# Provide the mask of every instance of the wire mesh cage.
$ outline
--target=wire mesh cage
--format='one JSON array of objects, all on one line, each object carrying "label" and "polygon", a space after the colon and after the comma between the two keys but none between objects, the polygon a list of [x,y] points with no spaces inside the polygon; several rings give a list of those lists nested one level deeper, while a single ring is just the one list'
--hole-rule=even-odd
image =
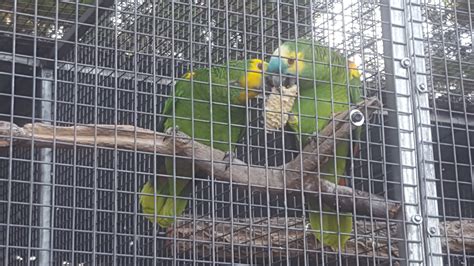
[{"label": "wire mesh cage", "polygon": [[[446,1],[299,0],[205,1],[12,0],[0,2],[0,257],[5,265],[190,264],[401,265],[471,265],[474,233],[472,221],[474,114],[472,91],[474,80],[473,40],[474,3],[468,0]],[[299,89],[290,113],[279,111],[278,118],[287,117],[288,123],[270,131],[267,126],[269,100],[274,94],[283,106],[284,88],[275,93],[276,80],[293,83]],[[362,127],[351,116],[340,119],[336,116],[360,108],[364,120]],[[293,52],[284,47],[299,42]],[[192,141],[180,141],[183,131]],[[316,62],[321,54],[326,55],[325,62]],[[318,227],[319,223],[331,224],[332,228]],[[275,72],[271,60],[280,62]],[[370,106],[370,99],[377,99],[378,105]]]}]

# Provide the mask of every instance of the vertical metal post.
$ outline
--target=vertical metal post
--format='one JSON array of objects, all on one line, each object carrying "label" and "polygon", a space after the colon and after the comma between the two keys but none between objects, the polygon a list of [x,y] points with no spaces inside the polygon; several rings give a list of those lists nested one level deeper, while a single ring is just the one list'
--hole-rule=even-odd
[{"label": "vertical metal post", "polygon": [[[51,265],[50,250],[52,248],[51,244],[52,206],[52,148],[44,148],[40,150],[40,159],[41,163],[40,168],[40,176],[41,184],[39,188],[40,190],[40,197],[39,201],[40,205],[39,214],[39,224],[40,228],[39,235],[39,248],[40,248],[38,260],[38,265],[44,266]],[[41,84],[41,95],[42,99],[41,104],[41,118],[43,123],[49,124],[52,119],[53,81],[53,71],[44,69],[41,72],[42,79]]]},{"label": "vertical metal post", "polygon": [[410,57],[413,58],[413,63],[412,73],[413,77],[412,90],[414,97],[415,127],[417,131],[417,143],[419,167],[421,196],[422,201],[423,215],[425,222],[425,237],[426,256],[425,258],[428,265],[443,265],[441,241],[439,234],[439,215],[437,198],[435,166],[432,143],[430,111],[428,94],[426,64],[424,49],[423,24],[424,19],[421,10],[422,0],[408,0],[408,21],[409,45]]},{"label": "vertical metal post", "polygon": [[405,243],[400,243],[400,255],[406,258],[406,265],[424,265],[424,256],[422,215],[418,169],[417,134],[413,104],[415,98],[413,85],[414,73],[412,73],[413,62],[412,53],[413,45],[410,45],[413,38],[409,20],[409,5],[403,0],[382,0],[382,11],[384,46],[384,51],[386,56],[385,65],[387,72],[387,89],[394,92],[389,105],[397,111],[396,119],[398,128],[399,152],[400,178],[401,190],[398,196],[403,203],[402,224],[398,229],[400,236],[405,239]]}]

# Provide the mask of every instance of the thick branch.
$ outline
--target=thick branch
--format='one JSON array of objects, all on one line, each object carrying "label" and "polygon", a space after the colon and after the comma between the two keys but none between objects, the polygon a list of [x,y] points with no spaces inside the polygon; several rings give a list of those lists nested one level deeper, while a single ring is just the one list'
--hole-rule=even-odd
[{"label": "thick branch", "polygon": [[[199,256],[208,256],[210,252],[208,243],[215,242],[215,250],[220,252],[218,257],[232,258],[231,244],[234,244],[234,254],[238,254],[242,259],[250,256],[250,246],[257,248],[264,248],[271,247],[272,256],[279,257],[292,257],[304,255],[305,243],[307,252],[322,250],[329,251],[331,250],[321,246],[312,233],[304,223],[303,218],[291,217],[286,219],[282,217],[243,219],[234,219],[233,224],[228,220],[220,219],[212,221],[210,218],[204,217],[196,219],[194,223],[192,217],[180,217],[176,225],[176,231],[172,231],[176,237],[177,254],[193,251],[193,244],[197,243],[195,249]],[[380,258],[389,258],[389,253],[395,257],[399,256],[398,248],[395,244],[389,247],[387,239],[387,224],[383,222],[376,222],[372,223],[361,220],[356,223],[353,231],[357,230],[358,239],[351,238],[346,244],[342,254],[372,257],[374,254]],[[269,256],[267,252],[254,252],[254,256],[264,258]],[[390,224],[391,236],[395,234],[396,227]],[[166,248],[172,248],[173,242],[168,240]]]},{"label": "thick branch", "polygon": [[[234,219],[233,224],[228,220],[212,220],[205,217],[198,219],[193,223],[192,217],[183,217],[178,220],[176,228],[177,249],[178,253],[191,251],[193,243],[197,244],[195,251],[206,252],[206,247],[213,239],[218,246],[215,250],[221,252],[218,256],[231,258],[231,242],[234,246],[234,254],[240,254],[244,258],[248,255],[250,243],[254,247],[271,247],[273,255],[282,257],[303,255],[305,239],[307,251],[321,250],[321,246],[315,240],[311,231],[304,229],[304,219],[297,217],[291,217],[287,219],[283,217],[243,219]],[[391,222],[388,227],[386,222],[372,222],[364,220],[357,220],[353,233],[357,231],[357,240],[352,237],[347,243],[343,253],[350,255],[366,256],[370,257],[375,256],[389,259],[389,253],[395,257],[399,257],[398,244],[393,239],[389,247],[388,236],[397,239],[397,225]],[[440,237],[444,253],[448,250],[453,253],[463,254],[463,250],[469,253],[474,252],[474,221],[470,220],[440,222],[439,227],[440,234],[430,237]],[[254,256],[268,257],[268,252],[254,252]],[[389,227],[390,233],[386,234]],[[463,233],[461,238],[461,226]],[[288,244],[288,254],[286,249]]]},{"label": "thick branch", "polygon": [[[336,114],[334,118],[320,133],[317,137],[313,137],[310,142],[299,156],[285,166],[286,172],[281,168],[266,168],[255,166],[250,166],[239,160],[232,160],[232,167],[227,167],[228,163],[222,160],[226,157],[224,152],[193,141],[190,137],[179,131],[171,131],[167,134],[125,125],[88,125],[68,127],[53,126],[39,123],[31,124],[20,127],[10,123],[0,121],[0,147],[10,146],[10,134],[15,145],[30,145],[33,140],[36,147],[52,147],[78,145],[116,148],[158,153],[173,156],[175,151],[176,155],[195,159],[197,170],[209,175],[213,174],[216,179],[230,181],[235,184],[250,185],[258,189],[265,189],[281,191],[285,189],[300,190],[302,186],[306,192],[321,192],[323,202],[330,207],[338,205],[340,210],[344,212],[352,212],[355,204],[358,213],[380,217],[386,217],[387,211],[391,218],[398,212],[400,205],[392,202],[387,202],[384,198],[347,187],[338,186],[317,176],[318,165],[323,165],[333,154],[334,140],[339,139],[348,139],[350,132],[349,111]],[[368,117],[379,107],[380,103],[377,99],[371,98],[355,106]],[[304,182],[301,182],[302,172]],[[171,137],[171,132],[175,137]]]}]

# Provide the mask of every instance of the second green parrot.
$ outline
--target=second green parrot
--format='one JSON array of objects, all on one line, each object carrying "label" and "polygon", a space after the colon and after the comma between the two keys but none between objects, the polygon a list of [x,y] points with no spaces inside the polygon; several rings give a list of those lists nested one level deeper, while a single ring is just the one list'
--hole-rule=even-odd
[{"label": "second green parrot", "polygon": [[[172,127],[178,127],[180,131],[192,137],[197,141],[209,146],[223,151],[233,151],[237,142],[241,139],[246,130],[246,104],[247,100],[258,95],[263,82],[263,73],[266,63],[258,59],[252,59],[244,61],[230,61],[228,66],[197,69],[191,73],[186,73],[181,80],[176,83],[174,97],[167,100],[164,107],[163,114],[167,116],[164,122],[164,131]],[[140,196],[140,203],[145,214],[154,215],[148,220],[157,222],[161,227],[166,228],[172,225],[175,217],[180,215],[185,210],[188,200],[180,198],[186,194],[186,188],[191,181],[193,168],[191,159],[177,159],[174,167],[172,158],[166,157],[162,171],[168,177],[160,176],[156,178],[156,199],[154,195],[155,187],[152,181],[148,181],[143,187]],[[172,179],[175,173],[176,179]],[[172,196],[176,193],[176,198]]]},{"label": "second green parrot", "polygon": [[[350,109],[350,103],[358,103],[360,99],[360,74],[353,63],[347,60],[345,56],[335,51],[332,51],[326,46],[306,40],[286,41],[274,52],[269,62],[267,72],[273,74],[273,85],[285,84],[282,80],[282,75],[298,78],[299,98],[294,105],[292,111],[296,118],[288,122],[291,129],[297,133],[303,147],[307,144],[309,135],[322,130],[328,124],[334,113]],[[309,216],[311,226],[318,240],[324,245],[336,250],[340,247],[344,248],[346,242],[350,237],[352,230],[352,215],[348,213],[336,215],[328,212],[336,212],[323,204],[323,213],[319,213],[319,204],[314,199],[309,203],[309,207],[312,211]],[[338,140],[336,144],[336,160],[332,159],[319,170],[321,177],[340,185],[349,185],[346,179],[341,177],[345,174],[346,164],[346,157],[350,156],[350,142]],[[354,138],[358,138],[360,127],[356,132]]]}]

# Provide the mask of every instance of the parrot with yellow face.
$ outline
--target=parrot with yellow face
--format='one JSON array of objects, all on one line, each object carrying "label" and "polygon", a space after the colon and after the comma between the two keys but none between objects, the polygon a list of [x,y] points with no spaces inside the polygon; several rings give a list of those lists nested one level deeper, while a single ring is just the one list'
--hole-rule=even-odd
[{"label": "parrot with yellow face", "polygon": [[[197,141],[201,143],[223,151],[230,152],[234,151],[236,144],[243,136],[247,128],[247,118],[246,101],[258,95],[263,84],[263,72],[267,65],[264,61],[257,59],[230,61],[228,66],[196,69],[193,73],[187,73],[176,83],[174,97],[166,100],[162,114],[166,116],[163,131],[178,127],[180,131],[192,137]],[[187,199],[179,198],[185,196],[188,185],[192,183],[193,173],[192,161],[188,159],[177,159],[174,166],[173,159],[167,157],[162,168],[168,177],[158,176],[155,185],[153,179],[145,183],[142,189],[140,197],[140,203],[144,213],[149,214],[148,218],[151,222],[155,221],[163,228],[168,228],[173,224],[174,218],[182,214],[187,204]],[[172,178],[175,170],[176,179]],[[186,180],[179,177],[188,177]]]}]

